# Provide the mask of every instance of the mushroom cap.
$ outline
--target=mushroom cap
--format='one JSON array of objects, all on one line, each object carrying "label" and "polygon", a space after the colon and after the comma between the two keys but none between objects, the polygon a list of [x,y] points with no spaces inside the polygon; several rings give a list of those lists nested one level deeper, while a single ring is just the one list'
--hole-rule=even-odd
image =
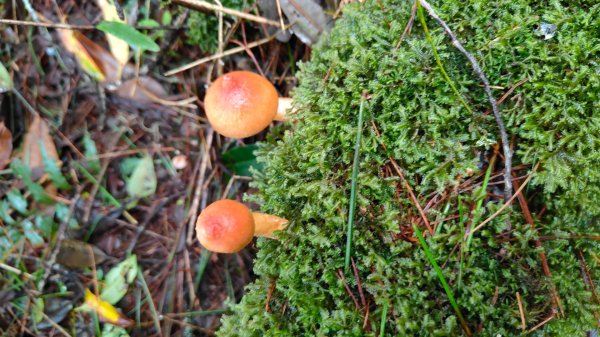
[{"label": "mushroom cap", "polygon": [[216,79],[207,90],[204,102],[205,112],[210,123],[217,132],[225,136],[233,138],[244,138],[257,134],[268,126],[272,121],[277,113],[278,101],[278,93],[272,84],[262,76],[248,71],[234,71],[223,75]]},{"label": "mushroom cap", "polygon": [[207,249],[214,252],[223,253],[234,253],[239,251],[249,244],[254,236],[255,226],[254,220],[251,211],[242,203],[232,200],[223,199],[213,203],[204,209],[198,217],[196,223],[196,231],[197,237],[201,244]]}]

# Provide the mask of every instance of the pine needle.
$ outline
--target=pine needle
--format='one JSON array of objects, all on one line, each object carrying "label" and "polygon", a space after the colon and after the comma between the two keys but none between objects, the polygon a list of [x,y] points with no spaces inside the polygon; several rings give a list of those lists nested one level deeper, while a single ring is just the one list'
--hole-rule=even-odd
[{"label": "pine needle", "polygon": [[356,190],[358,171],[361,137],[362,133],[363,113],[365,98],[365,94],[361,98],[359,113],[358,124],[356,134],[355,150],[353,164],[352,168],[351,189],[349,211],[347,230],[347,239],[345,251],[345,260],[344,269],[346,273],[349,269],[351,257],[352,243],[356,198]]},{"label": "pine needle", "polygon": [[438,277],[443,288],[447,295],[451,305],[455,311],[456,314],[464,331],[467,336],[471,336],[472,334],[462,314],[454,297],[452,290],[445,279],[441,269],[437,263],[426,242],[421,232],[417,226],[413,224],[413,228],[416,235],[423,249],[426,256],[433,267]]},{"label": "pine needle", "polygon": [[422,25],[427,39],[431,46],[438,66],[444,78],[455,94],[465,108],[469,113],[473,113],[462,96],[458,91],[454,84],[447,73],[443,65],[433,42],[424,18],[423,10],[421,5],[417,0],[417,7],[418,11],[419,19]]}]

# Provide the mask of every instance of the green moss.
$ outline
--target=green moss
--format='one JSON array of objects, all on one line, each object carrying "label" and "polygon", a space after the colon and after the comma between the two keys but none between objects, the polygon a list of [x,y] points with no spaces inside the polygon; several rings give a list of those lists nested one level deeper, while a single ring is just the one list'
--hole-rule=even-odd
[{"label": "green moss", "polygon": [[[534,336],[581,336],[595,326],[594,312],[599,309],[582,275],[581,252],[593,280],[600,280],[600,264],[591,255],[600,251],[597,240],[568,238],[575,235],[600,235],[600,112],[600,5],[589,2],[506,0],[491,1],[463,0],[432,1],[435,9],[482,65],[492,84],[506,88],[494,92],[499,97],[518,81],[526,79],[500,108],[515,148],[514,167],[527,167],[516,173],[527,175],[535,163],[541,164],[524,194],[537,221],[535,232],[526,222],[518,205],[512,206],[474,235],[468,250],[462,240],[469,219],[476,226],[501,206],[497,199],[487,199],[480,211],[472,212],[481,191],[465,188],[464,181],[481,173],[481,153],[487,154],[498,139],[496,126],[483,91],[465,58],[452,47],[435,21],[426,18],[435,46],[449,75],[473,112],[469,114],[442,76],[418,20],[400,47],[395,48],[410,16],[412,1],[391,0],[371,1],[349,5],[331,33],[314,48],[311,61],[302,65],[295,99],[301,110],[292,130],[261,145],[260,158],[266,166],[256,179],[262,210],[292,219],[279,241],[260,239],[255,271],[259,276],[230,316],[224,318],[219,336],[377,336],[384,305],[388,304],[386,336],[455,336],[464,334],[437,277],[419,245],[402,239],[413,235],[408,229],[419,216],[395,172],[388,170],[390,156],[398,162],[423,206],[445,194],[450,197],[427,211],[431,222],[449,217],[435,235],[425,237],[449,283],[470,328],[479,336],[514,336],[523,333],[515,292],[520,292],[529,330],[552,314],[551,289],[556,285],[564,313],[530,334]],[[364,311],[356,308],[337,272],[343,267],[352,160],[361,91],[365,90],[371,95],[365,110],[353,252],[369,309],[366,329]],[[538,26],[544,22],[558,25],[556,35],[546,41],[538,34]],[[544,277],[539,252],[545,252],[553,278]],[[356,279],[349,272],[344,278],[359,299]],[[272,281],[276,284],[266,312],[267,294]],[[544,237],[541,248],[534,247],[533,240]],[[381,134],[378,138],[373,122]]]},{"label": "green moss", "polygon": [[[187,38],[186,41],[189,44],[199,46],[202,51],[207,53],[211,53],[215,52],[218,45],[218,16],[213,13],[204,13],[196,11],[191,11],[187,23],[189,27],[186,33]],[[221,4],[225,7],[238,10],[243,10],[255,2],[252,0],[221,0]]]}]

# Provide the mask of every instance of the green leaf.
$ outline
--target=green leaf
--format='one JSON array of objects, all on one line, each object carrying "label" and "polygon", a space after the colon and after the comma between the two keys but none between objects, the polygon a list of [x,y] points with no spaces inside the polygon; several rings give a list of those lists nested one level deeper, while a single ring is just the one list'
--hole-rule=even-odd
[{"label": "green leaf", "polygon": [[0,63],[0,93],[11,91],[14,87],[14,85],[9,73],[2,63]]},{"label": "green leaf", "polygon": [[26,238],[29,240],[32,245],[39,245],[44,243],[44,241],[40,234],[37,232],[37,228],[34,225],[30,220],[25,220],[21,222],[22,229]]},{"label": "green leaf", "polygon": [[0,203],[0,219],[2,219],[6,224],[11,225],[13,225],[17,222],[11,216],[9,213],[9,205],[7,201],[1,200]]},{"label": "green leaf", "polygon": [[137,199],[144,198],[152,195],[155,193],[157,185],[157,181],[153,161],[150,155],[146,155],[141,159],[139,160],[133,172],[127,181],[127,190],[130,197]]},{"label": "green leaf", "polygon": [[146,19],[138,21],[138,26],[147,27],[160,27],[160,25],[156,20],[150,19]]},{"label": "green leaf", "polygon": [[254,154],[254,152],[258,147],[254,144],[251,145],[236,147],[229,150],[222,154],[222,158],[223,162],[227,168],[233,171],[236,175],[245,176],[252,176],[250,169],[251,167],[256,170],[260,170],[263,168],[262,164],[258,163]]},{"label": "green leaf", "polygon": [[121,39],[128,43],[131,47],[143,50],[147,50],[157,52],[161,49],[152,39],[126,24],[113,21],[101,21],[96,27],[97,29]]},{"label": "green leaf", "polygon": [[102,335],[104,337],[128,337],[130,336],[126,330],[124,328],[107,323],[106,322],[103,326]]},{"label": "green leaf", "polygon": [[11,168],[14,173],[22,180],[25,185],[27,189],[32,195],[36,201],[46,203],[52,203],[53,200],[48,196],[41,185],[35,182],[31,178],[31,172],[30,168],[18,159],[13,159],[11,163]]},{"label": "green leaf", "polygon": [[32,312],[31,312],[33,320],[36,324],[41,322],[44,317],[43,318],[44,308],[44,299],[39,297],[34,300],[32,308]]},{"label": "green leaf", "polygon": [[101,168],[100,162],[98,158],[98,154],[96,144],[92,139],[89,133],[86,131],[84,134],[83,139],[84,153],[87,161],[92,172],[96,173],[100,172]]},{"label": "green leaf", "polygon": [[113,305],[120,301],[126,294],[128,287],[136,278],[138,270],[137,259],[135,255],[131,256],[114,267],[108,272],[105,278],[105,286],[102,290],[100,297],[103,300],[108,302]]},{"label": "green leaf", "polygon": [[163,25],[168,25],[172,23],[172,15],[170,11],[167,10],[163,12],[163,15],[161,21]]},{"label": "green leaf", "polygon": [[7,193],[7,198],[12,207],[20,213],[26,215],[27,213],[27,208],[28,204],[27,201],[23,195],[17,190],[12,190]]},{"label": "green leaf", "polygon": [[43,143],[40,142],[40,148],[45,169],[45,171],[49,174],[50,178],[56,187],[66,190],[70,190],[70,185],[62,174],[60,169],[57,164],[53,159],[48,156],[48,153]]}]

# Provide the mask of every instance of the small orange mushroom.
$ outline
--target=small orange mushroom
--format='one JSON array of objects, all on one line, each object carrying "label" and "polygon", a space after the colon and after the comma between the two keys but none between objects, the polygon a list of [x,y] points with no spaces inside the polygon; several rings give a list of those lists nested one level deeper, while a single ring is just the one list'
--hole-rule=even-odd
[{"label": "small orange mushroom", "polygon": [[260,213],[252,213],[249,208],[242,203],[234,200],[223,199],[215,202],[204,209],[198,217],[196,223],[196,231],[197,237],[201,244],[207,249],[214,252],[223,253],[234,253],[239,251],[251,242],[253,236],[268,237],[273,238],[274,231],[283,229],[288,222],[287,220],[276,216]]},{"label": "small orange mushroom", "polygon": [[279,98],[275,87],[265,78],[257,74],[247,71],[233,71],[219,77],[211,84],[206,93],[204,104],[205,112],[210,123],[217,132],[225,136],[233,138],[245,138],[256,134],[263,130],[274,120],[285,121],[285,111],[291,107],[291,98]]}]

